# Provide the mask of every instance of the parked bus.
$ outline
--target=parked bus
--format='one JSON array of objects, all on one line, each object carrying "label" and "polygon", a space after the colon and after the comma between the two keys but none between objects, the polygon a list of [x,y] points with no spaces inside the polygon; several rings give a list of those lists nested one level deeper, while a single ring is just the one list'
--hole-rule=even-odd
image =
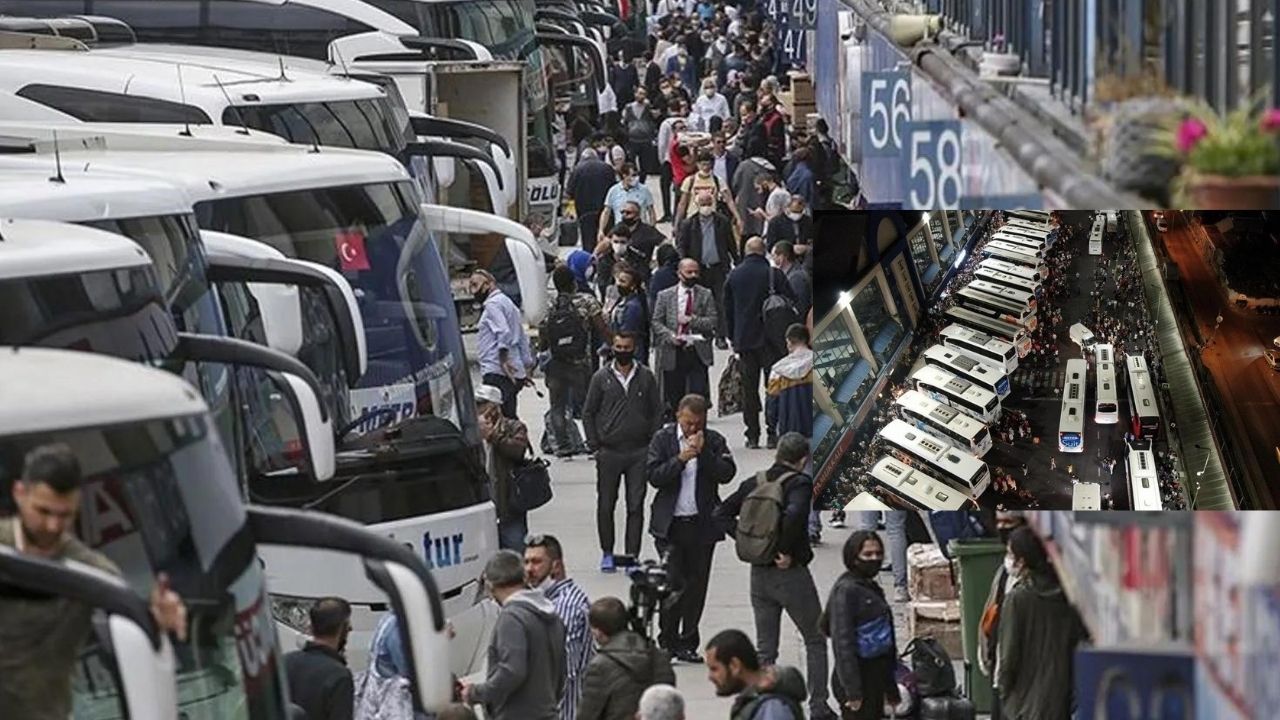
[{"label": "parked bus", "polygon": [[975,289],[971,284],[956,292],[957,301],[967,309],[993,318],[1018,324],[1030,332],[1034,332],[1038,324],[1036,312],[1023,304]]},{"label": "parked bus", "polygon": [[1031,235],[1019,229],[1001,229],[992,235],[991,239],[1024,248],[1026,252],[1036,255],[1042,259],[1048,247],[1046,240],[1042,237]]},{"label": "parked bus", "polygon": [[1018,355],[1012,344],[1008,342],[962,325],[952,324],[941,330],[941,339],[944,345],[954,348],[979,361],[1011,373],[1018,368]]},{"label": "parked bus", "polygon": [[1128,484],[1132,510],[1137,511],[1159,511],[1164,509],[1158,479],[1154,454],[1149,450],[1130,450],[1127,459]]},{"label": "parked bus", "polygon": [[1098,483],[1088,482],[1078,482],[1073,485],[1072,500],[1072,511],[1097,511],[1101,509],[1101,488]]},{"label": "parked bus", "polygon": [[992,447],[991,435],[985,425],[955,408],[941,403],[916,390],[908,390],[895,400],[895,406],[902,419],[943,440],[952,446],[979,457],[984,456]]},{"label": "parked bus", "polygon": [[879,431],[873,450],[879,445],[882,450],[917,469],[923,470],[975,500],[980,497],[990,484],[990,471],[986,464],[972,455],[950,447],[941,441],[901,420],[894,418]]},{"label": "parked bus", "polygon": [[1017,218],[1013,218],[1007,220],[999,229],[1015,228],[1024,229],[1036,232],[1047,233],[1052,232],[1054,228],[1049,224]]},{"label": "parked bus", "polygon": [[896,510],[895,508],[868,492],[862,492],[857,495],[843,508],[847,512],[868,511],[879,512]]},{"label": "parked bus", "polygon": [[1099,424],[1118,424],[1118,411],[1113,352],[1113,346],[1109,344],[1099,344],[1094,347],[1096,375],[1095,422]]},{"label": "parked bus", "polygon": [[1025,328],[1014,322],[997,319],[965,307],[953,306],[945,310],[945,315],[952,321],[981,332],[986,333],[1005,340],[1013,345],[1019,357],[1024,357],[1029,353],[1031,346],[1031,339]]},{"label": "parked bus", "polygon": [[1013,263],[997,258],[990,258],[980,261],[978,268],[986,268],[1008,274],[1038,283],[1043,283],[1048,277],[1047,268],[1031,268],[1017,263]]},{"label": "parked bus", "polygon": [[975,279],[996,285],[1013,289],[1031,295],[1038,300],[1043,297],[1044,289],[1041,283],[1019,276],[979,265],[975,270],[974,275]]},{"label": "parked bus", "polygon": [[1085,362],[1079,359],[1072,359],[1067,361],[1066,376],[1062,395],[1058,441],[1059,452],[1082,453],[1084,448],[1084,407],[1085,389],[1084,385],[1087,368]]},{"label": "parked bus", "polygon": [[1009,396],[1011,389],[1009,378],[1003,369],[971,357],[959,350],[945,345],[934,345],[924,351],[922,358],[926,364],[935,365],[949,372],[993,393],[1002,401]]},{"label": "parked bus", "polygon": [[1145,439],[1153,439],[1158,437],[1161,425],[1159,412],[1145,358],[1141,355],[1128,355],[1126,359],[1128,394],[1130,402],[1130,418],[1133,435]]},{"label": "parked bus", "polygon": [[992,258],[1038,270],[1042,276],[1048,276],[1047,266],[1042,263],[1041,259],[1027,252],[1017,246],[993,240],[985,244],[980,252],[983,258]]},{"label": "parked bus", "polygon": [[985,423],[992,423],[999,419],[1001,408],[998,397],[992,392],[985,390],[934,365],[923,365],[912,374],[911,379],[916,389],[938,401],[956,408]]},{"label": "parked bus", "polygon": [[1030,210],[1020,210],[1004,211],[1005,217],[1009,219],[1019,219],[1042,223],[1047,223],[1051,222],[1051,217],[1050,213],[1046,211]]},{"label": "parked bus", "polygon": [[968,284],[969,288],[1015,302],[1033,312],[1037,310],[1038,301],[1034,292],[1011,287],[979,278],[977,278]]},{"label": "parked bus", "polygon": [[1029,262],[1023,264],[1038,265],[1044,260],[1044,250],[1042,246],[1033,246],[1029,244],[1021,244],[1026,241],[1016,241],[1006,235],[996,232],[988,242],[986,246],[1029,256],[1034,259],[1034,263]]},{"label": "parked bus", "polygon": [[1090,231],[1088,253],[1091,255],[1101,255],[1104,249],[1102,249],[1106,219],[1104,215],[1098,214],[1095,218]]},{"label": "parked bus", "polygon": [[945,483],[932,477],[922,470],[914,469],[905,463],[890,457],[883,457],[873,467],[869,475],[890,498],[903,509],[932,511],[961,510],[970,502],[969,497]]}]

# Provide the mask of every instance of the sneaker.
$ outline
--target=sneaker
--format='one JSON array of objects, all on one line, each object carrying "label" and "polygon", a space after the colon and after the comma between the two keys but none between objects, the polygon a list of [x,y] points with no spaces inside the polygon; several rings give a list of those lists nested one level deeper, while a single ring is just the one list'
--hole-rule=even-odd
[{"label": "sneaker", "polygon": [[902,587],[897,587],[894,592],[893,599],[895,603],[905,603],[910,601],[910,596],[908,590]]},{"label": "sneaker", "polygon": [[614,557],[612,553],[605,553],[602,557],[600,568],[601,572],[606,573],[614,573],[616,569]]},{"label": "sneaker", "polygon": [[746,449],[750,449],[755,450],[760,448],[758,438],[746,438],[745,445]]},{"label": "sneaker", "polygon": [[835,512],[831,517],[828,523],[830,527],[840,529],[846,528],[846,523],[844,514],[841,512]]},{"label": "sneaker", "polygon": [[766,443],[766,448],[772,450],[777,448],[777,444],[778,440],[776,436],[768,436]]},{"label": "sneaker", "polygon": [[704,661],[702,657],[696,650],[689,648],[685,648],[675,651],[672,657],[673,660],[690,664],[700,664]]}]

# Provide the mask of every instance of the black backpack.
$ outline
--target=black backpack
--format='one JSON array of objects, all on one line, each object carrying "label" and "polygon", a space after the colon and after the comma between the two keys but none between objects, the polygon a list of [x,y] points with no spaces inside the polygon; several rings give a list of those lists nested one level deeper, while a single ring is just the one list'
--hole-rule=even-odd
[{"label": "black backpack", "polygon": [[914,638],[903,651],[903,655],[910,655],[912,668],[918,684],[919,694],[923,697],[954,695],[957,689],[955,671],[949,654],[936,638],[929,636]]},{"label": "black backpack", "polygon": [[779,293],[776,287],[775,276],[781,272],[770,265],[769,272],[769,284],[768,293],[762,307],[762,317],[766,344],[777,352],[786,353],[785,333],[792,324],[800,323],[800,317],[793,301],[788,297]]},{"label": "black backpack", "polygon": [[589,332],[585,321],[575,308],[570,295],[564,294],[557,297],[546,320],[546,342],[553,359],[568,362],[580,362],[585,360],[589,342]]}]

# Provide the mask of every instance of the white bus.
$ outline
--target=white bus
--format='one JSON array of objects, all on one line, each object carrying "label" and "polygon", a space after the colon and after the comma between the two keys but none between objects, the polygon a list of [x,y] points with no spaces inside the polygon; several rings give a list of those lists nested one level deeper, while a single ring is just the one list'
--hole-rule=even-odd
[{"label": "white bus", "polygon": [[1101,488],[1098,483],[1086,482],[1078,482],[1073,487],[1072,510],[1079,511],[1097,511],[1101,509]]},{"label": "white bus", "polygon": [[1046,211],[1028,210],[1022,210],[1004,211],[1004,216],[1008,219],[1018,219],[1027,220],[1040,223],[1048,223],[1052,220],[1050,213]]},{"label": "white bus", "polygon": [[979,457],[984,456],[992,447],[991,436],[986,426],[973,418],[951,406],[944,405],[916,390],[909,390],[895,400],[899,416],[904,420],[960,449]]},{"label": "white bus", "polygon": [[1027,244],[1023,244],[1024,240],[1015,240],[1006,235],[997,232],[987,243],[986,247],[994,248],[1006,251],[1018,253],[1029,256],[1034,259],[1034,262],[1028,261],[1024,263],[1033,266],[1039,265],[1044,259],[1044,251],[1042,247],[1036,247]]},{"label": "white bus", "polygon": [[1103,251],[1102,246],[1103,242],[1106,219],[1103,214],[1098,214],[1095,218],[1090,231],[1088,251],[1090,255],[1101,255]]},{"label": "white bus", "polygon": [[1024,248],[1026,252],[1038,255],[1042,260],[1047,248],[1047,242],[1043,238],[1028,234],[1024,231],[1017,229],[1010,230],[1002,229],[993,234],[992,239]]},{"label": "white bus", "polygon": [[952,324],[944,328],[940,333],[943,344],[949,347],[954,348],[979,361],[1002,369],[1009,374],[1018,368],[1018,354],[1011,343],[962,325]]},{"label": "white bus", "polygon": [[956,291],[956,299],[964,308],[991,318],[1016,323],[1031,333],[1036,329],[1038,322],[1035,312],[1015,302],[977,290],[970,285]]},{"label": "white bus", "polygon": [[952,321],[1010,342],[1016,350],[1019,357],[1024,357],[1029,353],[1031,346],[1031,339],[1025,328],[1017,323],[999,319],[975,311],[966,307],[952,306],[945,311],[945,315]]},{"label": "white bus", "polygon": [[975,279],[969,283],[967,287],[991,295],[1015,302],[1032,312],[1037,310],[1038,302],[1034,292],[1019,289],[982,279]]},{"label": "white bus", "polygon": [[1050,224],[1016,218],[1008,219],[1003,226],[999,229],[1019,228],[1047,234],[1053,230]]},{"label": "white bus", "polygon": [[1159,486],[1154,454],[1148,450],[1130,450],[1127,459],[1128,481],[1132,511],[1159,511],[1163,509],[1162,497]]},{"label": "white bus", "polygon": [[1002,260],[998,258],[990,258],[980,261],[978,268],[987,268],[1019,277],[1038,283],[1043,283],[1048,277],[1047,267],[1029,268],[1023,265]]},{"label": "white bus", "polygon": [[1096,374],[1095,422],[1099,424],[1118,424],[1118,411],[1113,352],[1113,346],[1109,344],[1099,344],[1094,347]]},{"label": "white bus", "polygon": [[1043,297],[1044,288],[1041,283],[1019,276],[979,265],[975,270],[974,275],[975,279],[1027,293],[1038,299]]},{"label": "white bus", "polygon": [[1161,423],[1152,383],[1144,356],[1140,355],[1128,355],[1126,359],[1127,381],[1132,431],[1135,436],[1147,439],[1155,439],[1159,434]]},{"label": "white bus", "polygon": [[884,511],[892,511],[896,509],[868,492],[862,492],[853,498],[844,508],[846,512],[869,511],[879,512]]},{"label": "white bus", "polygon": [[1062,395],[1058,445],[1060,452],[1082,453],[1084,448],[1084,409],[1085,389],[1084,385],[1087,369],[1085,361],[1080,359],[1072,359],[1067,361],[1066,376]]},{"label": "white bus", "polygon": [[918,430],[902,420],[894,419],[878,432],[877,441],[881,448],[898,459],[918,469],[924,470],[930,475],[963,492],[967,497],[976,501],[990,485],[990,472],[988,466],[976,457],[951,447],[928,434]]},{"label": "white bus", "polygon": [[873,467],[869,476],[898,504],[906,509],[931,511],[940,510],[961,510],[970,502],[969,497],[942,481],[891,457],[883,457]]},{"label": "white bus", "polygon": [[922,355],[924,363],[941,367],[949,372],[993,393],[1002,401],[1010,395],[1011,385],[1008,375],[1002,369],[971,357],[959,350],[945,345],[935,345],[926,349]]},{"label": "white bus", "polygon": [[1000,416],[1001,407],[998,398],[993,392],[985,390],[934,365],[923,365],[912,374],[911,379],[916,389],[942,403],[947,404],[985,423],[995,422]]},{"label": "white bus", "polygon": [[1040,259],[1015,246],[997,241],[990,241],[981,249],[981,254],[984,259],[992,258],[1034,269],[1039,270],[1043,276],[1047,276],[1047,266],[1042,263]]}]

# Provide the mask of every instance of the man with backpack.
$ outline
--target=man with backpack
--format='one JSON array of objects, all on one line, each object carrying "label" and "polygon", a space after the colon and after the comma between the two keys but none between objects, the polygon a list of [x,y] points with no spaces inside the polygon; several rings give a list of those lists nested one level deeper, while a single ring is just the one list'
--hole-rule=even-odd
[{"label": "man with backpack", "polygon": [[814,555],[808,540],[807,529],[813,492],[813,480],[805,473],[809,452],[809,439],[800,433],[790,432],[779,438],[774,466],[745,480],[716,510],[716,519],[734,538],[738,558],[751,564],[750,593],[761,664],[772,665],[778,657],[781,614],[785,610],[805,640],[810,718],[836,718],[828,704],[828,667],[827,644],[819,628],[821,604],[816,585],[808,566]]},{"label": "man with backpack", "polygon": [[632,720],[637,713],[641,697],[646,689],[657,684],[674,685],[676,681],[670,657],[648,639],[628,629],[628,609],[618,597],[604,597],[593,602],[590,607],[588,621],[599,650],[586,668],[581,699],[577,707],[576,720]]},{"label": "man with backpack", "polygon": [[550,403],[546,425],[556,457],[566,457],[587,452],[573,419],[573,407],[580,406],[585,397],[593,349],[593,330],[597,337],[609,339],[611,334],[599,301],[589,293],[578,291],[575,276],[569,267],[561,265],[552,270],[552,278],[557,294],[539,327],[539,350],[550,355],[545,371]]}]

